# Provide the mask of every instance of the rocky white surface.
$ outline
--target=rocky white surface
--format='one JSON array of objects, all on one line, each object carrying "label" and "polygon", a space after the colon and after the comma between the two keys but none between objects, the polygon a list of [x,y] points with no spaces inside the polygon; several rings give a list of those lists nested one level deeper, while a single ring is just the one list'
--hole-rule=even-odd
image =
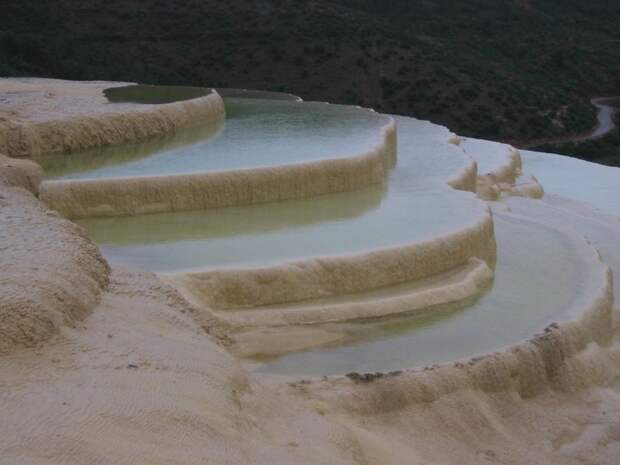
[{"label": "rocky white surface", "polygon": [[[35,197],[40,173],[35,166],[3,159],[0,165],[0,337],[0,464],[146,464],[150,463],[277,464],[476,464],[579,464],[616,465],[620,450],[620,352],[614,318],[611,274],[592,247],[589,258],[600,265],[587,269],[593,286],[572,303],[571,319],[540,329],[541,333],[510,347],[472,359],[415,370],[404,370],[382,375],[355,373],[349,375],[282,382],[277,378],[249,372],[226,350],[230,342],[226,327],[211,314],[194,307],[154,274],[115,267],[111,272],[96,247],[77,226],[53,213]],[[545,184],[548,166],[532,169],[548,192],[550,199],[536,200],[500,195],[492,209],[561,229],[574,222],[573,234],[586,236],[619,275],[614,244],[620,241],[620,221],[606,195],[620,196],[620,184],[613,169],[591,167],[606,174],[605,193],[571,195],[570,185],[555,181],[565,192]],[[558,173],[577,178],[582,169],[570,159],[552,158]]]}]

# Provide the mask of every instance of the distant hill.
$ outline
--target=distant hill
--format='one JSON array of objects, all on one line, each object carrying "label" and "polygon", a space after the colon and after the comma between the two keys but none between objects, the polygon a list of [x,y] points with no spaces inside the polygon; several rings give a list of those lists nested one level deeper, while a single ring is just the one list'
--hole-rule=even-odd
[{"label": "distant hill", "polygon": [[79,79],[100,79],[265,89],[291,92],[309,100],[320,100],[369,106],[381,111],[413,115],[446,125],[460,134],[514,141],[585,131],[594,124],[594,110],[589,103],[590,96],[620,94],[620,1],[602,0],[424,0],[144,0],[23,0],[3,2],[0,26],[0,75],[32,75]]}]

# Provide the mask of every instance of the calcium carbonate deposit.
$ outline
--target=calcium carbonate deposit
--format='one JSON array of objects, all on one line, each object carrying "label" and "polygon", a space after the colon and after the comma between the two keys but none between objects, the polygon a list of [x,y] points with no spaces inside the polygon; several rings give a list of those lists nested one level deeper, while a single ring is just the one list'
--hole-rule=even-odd
[{"label": "calcium carbonate deposit", "polygon": [[617,465],[620,454],[620,309],[613,296],[620,291],[620,170],[555,155],[519,151],[506,144],[461,137],[429,122],[353,107],[305,102],[271,93],[203,89],[35,79],[0,79],[0,464],[400,464]]}]

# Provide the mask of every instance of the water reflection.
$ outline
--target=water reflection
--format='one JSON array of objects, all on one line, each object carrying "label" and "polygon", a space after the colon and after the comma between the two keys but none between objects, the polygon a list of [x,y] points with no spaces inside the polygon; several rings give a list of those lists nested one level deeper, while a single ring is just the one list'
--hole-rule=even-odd
[{"label": "water reflection", "polygon": [[330,222],[341,222],[352,219],[379,207],[386,192],[386,185],[376,185],[354,193],[344,193],[333,196],[324,195],[309,199],[294,200],[269,204],[241,206],[202,211],[195,211],[141,215],[129,217],[108,217],[79,220],[80,224],[88,230],[90,237],[99,243],[108,246],[124,246],[134,244],[149,244],[179,242],[255,235],[268,233],[284,229],[295,229]]}]

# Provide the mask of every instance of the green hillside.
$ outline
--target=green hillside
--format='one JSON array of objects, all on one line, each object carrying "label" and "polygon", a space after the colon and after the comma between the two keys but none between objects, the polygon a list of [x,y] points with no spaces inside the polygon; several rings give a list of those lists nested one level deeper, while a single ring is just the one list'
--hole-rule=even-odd
[{"label": "green hillside", "polygon": [[548,136],[583,132],[594,125],[594,108],[588,103],[591,96],[620,94],[620,2],[601,0],[320,0],[309,1],[277,0],[145,0],[137,1],[115,0],[22,0],[2,2],[3,20],[0,24],[0,75],[32,75],[79,79],[125,80],[152,83],[258,88],[291,92],[309,100],[325,100],[373,107],[381,111],[414,115],[447,125],[457,133],[516,142]]}]

